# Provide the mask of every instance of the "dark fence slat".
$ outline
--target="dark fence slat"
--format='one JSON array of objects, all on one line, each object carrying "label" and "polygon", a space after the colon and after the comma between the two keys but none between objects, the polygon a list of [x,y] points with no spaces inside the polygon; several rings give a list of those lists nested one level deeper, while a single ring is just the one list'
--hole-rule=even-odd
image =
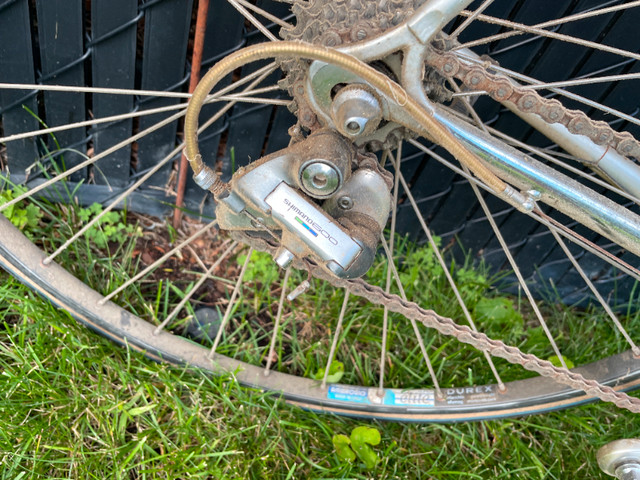
[{"label": "dark fence slat", "polygon": [[[133,89],[135,84],[136,34],[136,23],[137,5],[136,0],[93,0],[91,5],[92,31],[92,70],[93,86],[111,88]],[[131,155],[131,146],[119,150],[99,161],[97,166],[102,174],[93,175],[97,184],[106,184],[116,187],[125,186],[129,179]],[[97,127],[93,135],[94,153],[99,153],[132,135],[132,120],[123,120],[116,123]],[[94,117],[98,118],[130,112],[133,107],[133,96],[117,95],[103,95],[95,94],[92,101]],[[128,27],[121,29],[122,25],[128,23]]]},{"label": "dark fence slat", "polygon": [[[192,2],[181,0],[164,0],[159,2],[155,2],[145,10],[145,17],[141,88],[152,90],[166,90],[181,86],[185,77],[185,68],[187,45],[189,35]],[[169,154],[176,144],[177,122],[172,123],[139,140],[138,147],[137,170],[145,170],[152,167]],[[156,174],[149,180],[150,184],[164,187],[168,181],[172,166],[170,161]],[[176,104],[178,100],[172,99],[157,98],[155,99],[144,99],[140,108],[154,108]],[[140,121],[140,130],[145,129],[166,118],[173,113],[145,116]]]},{"label": "dark fence slat", "polygon": [[[36,0],[41,69],[41,83],[48,84],[80,86],[84,85],[83,42],[84,34],[82,0]],[[44,96],[47,126],[56,126],[85,120],[85,99],[83,93],[45,92]],[[64,159],[64,165],[68,168],[84,160],[86,130],[81,128],[55,133],[55,139],[49,138],[49,147],[52,151],[57,149],[56,142],[62,148],[73,146],[80,153],[66,152],[57,161]],[[83,170],[71,175],[71,180],[79,181],[87,175]]]},{"label": "dark fence slat", "polygon": [[[270,105],[260,106],[240,103],[234,107],[230,120],[230,125],[225,154],[223,158],[223,178],[228,179],[232,173],[232,150],[235,167],[243,166],[257,159],[261,156],[272,113],[275,107]],[[288,11],[288,5],[270,0],[258,1],[257,5],[274,14],[281,17],[285,16]],[[248,44],[260,43],[266,41],[264,34],[254,29],[248,34]],[[264,66],[267,62],[255,62],[242,68],[242,74],[247,75]],[[275,84],[282,77],[282,72],[278,69],[263,82],[263,86]],[[271,31],[274,35],[278,35],[279,27],[274,26]]]},{"label": "dark fence slat", "polygon": [[[11,83],[33,83],[35,77],[34,72],[31,41],[28,0],[21,0],[8,5],[3,9],[0,15],[0,82]],[[6,106],[15,105],[2,113],[2,127],[5,135],[13,134],[38,129],[38,123],[36,119],[21,107],[24,105],[33,111],[37,111],[35,94],[30,96],[28,91],[21,91],[2,89],[0,93],[0,110],[4,110]],[[6,146],[6,153],[9,160],[9,170],[12,175],[12,181],[20,183],[24,178],[26,169],[37,160],[38,154],[35,142],[32,138],[10,142]]]},{"label": "dark fence slat", "polygon": [[[243,22],[242,17],[232,5],[226,0],[213,0],[210,4],[207,20],[201,76],[205,75],[209,68],[231,51],[241,48],[245,44]],[[211,166],[216,164],[220,142],[221,133],[229,118],[225,115],[200,135],[199,140],[199,145],[203,160],[206,164]],[[185,202],[185,207],[193,211],[203,211],[203,201],[209,194],[196,185],[189,169]],[[203,106],[200,117],[201,125],[213,116],[224,106],[222,102]],[[215,87],[216,91],[230,83],[230,75]]]}]

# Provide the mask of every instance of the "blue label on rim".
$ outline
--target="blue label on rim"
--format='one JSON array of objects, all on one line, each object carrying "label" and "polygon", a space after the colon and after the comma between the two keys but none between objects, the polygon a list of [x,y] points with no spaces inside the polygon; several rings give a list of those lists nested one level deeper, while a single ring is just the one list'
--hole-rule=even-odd
[{"label": "blue label on rim", "polygon": [[417,407],[433,407],[435,400],[434,391],[425,389],[417,390],[383,389],[383,396],[379,395],[379,390],[375,388],[355,387],[346,385],[334,384],[329,386],[327,393],[327,399],[336,400],[354,403],[377,405]]},{"label": "blue label on rim", "polygon": [[327,394],[328,399],[367,404],[371,403],[368,398],[368,388],[356,387],[345,385],[334,384],[329,386]]}]

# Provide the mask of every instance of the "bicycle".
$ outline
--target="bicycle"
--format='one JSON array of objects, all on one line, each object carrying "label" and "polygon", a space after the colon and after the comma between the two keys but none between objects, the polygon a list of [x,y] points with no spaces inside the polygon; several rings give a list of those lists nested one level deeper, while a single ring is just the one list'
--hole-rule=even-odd
[{"label": "bicycle", "polygon": [[[524,279],[519,287],[547,335],[559,366],[491,340],[476,331],[474,320],[463,301],[459,308],[470,327],[455,325],[450,319],[421,309],[404,298],[398,270],[390,261],[384,287],[372,288],[357,278],[370,268],[380,244],[388,258],[395,258],[396,205],[417,213],[414,231],[422,229],[448,282],[455,283],[438,249],[412,191],[422,176],[441,169],[432,161],[417,167],[409,160],[402,165],[397,142],[407,136],[410,146],[447,165],[456,179],[467,179],[466,194],[476,196],[481,208],[464,210],[464,218],[496,221],[488,202],[478,188],[500,193],[496,196],[543,226],[524,225],[540,237],[544,249],[552,238],[587,285],[593,298],[611,296],[618,306],[634,307],[638,256],[637,165],[624,156],[637,153],[636,139],[617,130],[620,124],[636,128],[634,115],[589,101],[592,117],[600,110],[617,116],[610,127],[534,92],[544,89],[577,102],[584,100],[562,88],[603,83],[613,90],[636,74],[603,75],[600,71],[569,81],[540,83],[470,51],[487,40],[455,42],[471,32],[474,20],[498,26],[489,40],[497,44],[523,32],[540,36],[550,52],[551,38],[588,47],[585,62],[597,52],[623,59],[607,66],[616,72],[632,70],[637,54],[544,29],[589,20],[605,22],[611,30],[626,15],[634,16],[636,2],[586,8],[586,2],[571,3],[569,16],[528,26],[494,18],[491,10],[509,10],[516,19],[530,11],[520,2],[515,8],[489,0],[466,12],[469,1],[384,3],[371,13],[369,4],[323,6],[322,2],[294,3],[295,26],[244,1],[229,1],[259,32],[274,41],[276,36],[254,16],[264,15],[273,28],[281,27],[286,42],[252,46],[224,58],[196,92],[200,102],[228,101],[202,125],[213,124],[237,103],[257,101],[281,107],[291,102],[268,96],[278,79],[293,97],[296,117],[291,146],[281,145],[233,173],[230,162],[224,165],[231,189],[198,159],[217,160],[218,147],[198,150],[192,140],[200,110],[195,100],[187,113],[187,157],[194,167],[195,181],[218,199],[217,222],[253,248],[269,252],[283,269],[286,287],[291,264],[351,293],[344,295],[322,373],[317,379],[291,375],[272,367],[286,296],[294,298],[308,287],[303,276],[291,293],[282,287],[269,345],[255,344],[251,364],[216,353],[225,332],[252,255],[247,253],[215,337],[206,347],[163,330],[191,297],[185,295],[166,319],[143,320],[110,301],[157,266],[154,262],[108,293],[98,293],[52,261],[111,209],[129,200],[128,207],[146,209],[134,191],[171,164],[183,147],[172,145],[161,160],[151,165],[141,164],[135,181],[117,173],[105,180],[96,168],[92,179],[107,197],[111,186],[127,187],[86,225],[46,255],[1,216],[0,258],[4,268],[99,333],[159,360],[190,365],[208,371],[235,372],[240,383],[283,394],[291,403],[307,408],[348,415],[411,421],[460,421],[537,413],[591,401],[594,395],[637,412],[638,401],[621,393],[639,384],[638,349],[609,306],[603,307],[628,343],[628,350],[566,372],[567,363]],[[368,385],[343,385],[329,381],[350,294],[384,305],[378,380]],[[549,148],[537,148],[500,133],[478,118],[473,108],[489,98],[504,104],[566,149],[558,157],[580,158],[617,183],[616,187],[561,162],[579,181],[554,172],[540,161],[531,161],[511,144],[554,164]],[[438,384],[420,323],[482,349],[489,380],[472,387]],[[385,379],[389,312],[403,314],[423,371],[433,373],[426,389],[423,376],[415,385],[398,385]],[[47,180],[11,171],[11,183],[26,177],[34,188],[0,206],[4,210],[38,193],[53,195],[47,188],[66,177],[76,182],[64,187],[81,194],[87,167],[111,153],[108,147]],[[524,364],[565,384],[544,377],[504,382],[488,353]],[[595,255],[613,266],[613,271],[598,260],[593,268],[612,287],[601,295],[562,237],[586,249],[584,263]],[[184,104],[149,109],[153,113],[179,110],[163,121],[144,125],[125,144],[141,139],[137,147],[144,151],[144,136],[184,115]],[[248,72],[242,55],[264,58],[275,53],[287,75],[274,79],[273,64]],[[575,234],[544,205],[553,206],[596,233]],[[455,152],[462,166],[453,165],[440,151],[411,137],[415,131]],[[236,250],[233,242],[204,270],[203,283]],[[242,76],[208,97],[211,84],[242,67]],[[333,249],[312,243],[319,235],[349,245],[338,257]],[[57,125],[49,129],[0,139],[8,145],[34,135],[62,132]],[[295,218],[277,202],[286,198],[296,202]],[[227,128],[226,147],[243,136]],[[192,241],[216,226],[212,221],[187,240]],[[94,94],[110,91],[77,86],[70,89]],[[389,240],[380,236],[391,215]],[[607,188],[618,203],[593,190]],[[280,126],[287,116],[273,116],[270,123]],[[184,241],[166,254],[172,254],[188,245]],[[572,291],[567,297],[569,302],[583,295]],[[377,165],[383,159],[392,177]],[[383,151],[381,158],[369,156],[369,151]],[[294,42],[310,41],[332,49]],[[496,230],[496,243],[507,245]],[[597,187],[583,187],[582,181],[594,182]],[[288,152],[303,161],[289,161]]]}]

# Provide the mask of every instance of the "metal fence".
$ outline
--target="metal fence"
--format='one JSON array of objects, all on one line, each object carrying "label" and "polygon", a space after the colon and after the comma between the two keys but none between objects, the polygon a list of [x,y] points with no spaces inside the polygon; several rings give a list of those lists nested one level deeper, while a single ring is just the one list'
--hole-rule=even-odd
[{"label": "metal fence", "polygon": [[[0,82],[185,92],[189,81],[190,44],[193,40],[193,3],[185,0],[8,0],[0,4]],[[41,122],[49,127],[179,103],[180,99],[154,96],[0,90],[0,114],[5,135],[37,129]],[[38,171],[32,167],[44,158],[55,161],[56,158],[61,169],[75,166],[87,157],[103,152],[170,116],[170,112],[59,132],[41,140],[28,139],[6,143],[11,181],[38,183]],[[104,201],[116,195],[173,150],[181,134],[178,120],[108,155],[94,166],[82,169],[70,175],[72,191],[79,182],[83,184],[75,191],[80,201]],[[286,129],[296,121],[285,107],[238,105],[201,137],[202,150],[212,163],[217,160],[222,130],[229,130],[225,142],[233,148],[233,157],[240,159],[258,158],[266,148],[273,151],[288,144]],[[258,35],[246,29],[239,13],[226,2],[212,2],[203,54],[203,69],[209,67],[229,52],[258,40]],[[131,196],[128,206],[134,210],[161,215],[170,209],[174,199],[175,169],[170,161],[152,177],[145,187]],[[186,207],[198,210],[204,195],[192,184],[187,188]],[[231,147],[221,152],[226,172],[230,168]],[[202,117],[211,117],[220,106],[206,106]],[[287,4],[275,4],[286,15]]]}]

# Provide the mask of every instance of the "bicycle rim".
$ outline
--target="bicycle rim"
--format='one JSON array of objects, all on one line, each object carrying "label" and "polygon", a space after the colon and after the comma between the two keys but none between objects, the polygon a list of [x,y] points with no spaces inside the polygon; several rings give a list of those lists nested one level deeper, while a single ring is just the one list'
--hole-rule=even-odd
[{"label": "bicycle rim", "polygon": [[[568,389],[550,380],[538,377],[504,382],[502,389],[500,376],[492,380],[491,374],[473,376],[490,380],[473,386],[465,385],[460,376],[449,375],[449,379],[436,388],[428,373],[424,357],[438,357],[443,346],[434,343],[446,341],[442,337],[433,338],[426,329],[419,334],[427,340],[426,347],[416,338],[404,347],[412,350],[410,357],[421,374],[419,379],[400,385],[390,375],[381,391],[377,377],[368,384],[355,374],[350,377],[352,383],[323,385],[320,379],[305,378],[299,369],[296,376],[288,374],[285,366],[274,367],[265,373],[264,359],[267,355],[267,345],[258,345],[255,350],[260,350],[254,365],[243,361],[241,353],[236,359],[217,354],[212,361],[209,357],[210,345],[203,346],[164,330],[157,332],[158,320],[144,320],[112,303],[100,304],[104,297],[54,263],[42,264],[52,252],[44,253],[1,217],[0,261],[5,269],[94,330],[119,343],[129,345],[156,360],[189,365],[213,373],[224,371],[234,373],[242,384],[282,394],[290,401],[303,407],[342,414],[408,421],[461,421],[537,413],[587,402],[593,398],[583,392]],[[454,198],[429,189],[442,188],[433,182],[423,180],[442,170],[434,160],[414,159],[418,151],[426,151],[428,155],[441,156],[441,152],[424,143],[413,145],[403,161],[402,170],[405,180],[418,199],[420,218],[428,220],[429,227],[441,228]],[[640,364],[630,350],[621,352],[575,369],[583,375],[620,390],[635,388],[640,380]],[[605,279],[604,284],[614,285],[618,290],[615,297],[624,289],[630,298],[616,300],[617,306],[634,304],[633,279],[622,282],[619,273],[607,266],[605,275],[600,259],[594,262],[590,254],[584,254],[582,262],[597,270]],[[570,281],[569,258],[548,258],[549,270],[561,264],[559,277],[565,282],[574,284],[564,299],[569,302],[583,301],[585,294],[574,288],[576,281]],[[405,191],[398,213],[398,224],[409,214],[413,214],[414,221],[405,221],[404,230],[424,239],[409,196]],[[466,212],[457,212],[470,224],[482,224],[487,238],[493,234],[488,224],[486,212],[471,203]],[[501,212],[494,216],[507,232],[524,228],[513,212],[493,203],[492,208]],[[546,245],[551,234],[542,231],[544,227],[528,225],[529,238],[544,239],[538,243],[528,241],[516,248],[516,256],[529,249]],[[237,117],[229,117],[231,125],[226,140],[228,149],[234,138],[242,135],[242,122],[237,120],[257,112],[249,106],[238,110]],[[453,173],[443,173],[454,180],[446,189],[458,191],[458,198],[470,198],[474,195],[463,176],[453,177]],[[357,337],[346,337],[337,346],[337,359],[343,359],[346,366],[357,369],[358,361],[348,361],[350,352],[347,341],[359,341]],[[280,141],[275,135],[276,125],[279,129],[286,114],[273,111],[268,107],[259,115],[271,117],[274,132],[269,142],[274,149]],[[515,20],[526,13],[526,7],[521,5],[513,9],[497,4],[488,7],[484,14],[491,17],[492,9],[508,11],[507,17]],[[489,262],[500,250],[496,240],[485,240],[482,244],[479,238],[475,250],[484,249]],[[518,51],[518,42],[506,39],[507,45],[501,45],[499,39],[491,42],[493,52]],[[348,314],[326,320],[335,336],[340,333],[337,323],[349,322]],[[473,230],[448,231],[444,228],[444,243],[462,231],[463,241],[474,236]],[[605,15],[611,31],[624,16],[614,12]],[[536,264],[529,262],[526,268],[530,279],[535,277]],[[133,194],[143,206],[149,190]],[[578,3],[567,15],[584,10],[586,2]],[[549,149],[536,148],[535,154],[545,159]],[[326,358],[331,342],[325,338],[325,352],[316,356]],[[447,367],[437,359],[430,359],[440,371]],[[384,330],[380,344],[384,345],[389,334],[387,325]],[[552,355],[555,349],[546,346],[542,355]],[[478,355],[485,370],[492,370],[482,357]],[[389,352],[385,350],[386,364],[393,358]],[[634,259],[616,253],[633,265]],[[480,110],[485,99],[481,98],[475,106]],[[215,259],[203,259],[209,268]],[[226,299],[233,296],[229,287],[225,292]],[[510,380],[514,375],[508,371],[502,375]],[[493,106],[482,114],[487,115],[496,110]],[[622,67],[626,72],[634,68],[631,64]],[[534,41],[529,38],[522,42],[525,46]],[[359,313],[355,310],[348,313],[356,318]],[[395,318],[389,325],[404,322]],[[604,14],[592,17],[603,21]],[[503,259],[495,262],[501,266],[506,263]],[[463,25],[465,19],[459,19],[457,26]],[[136,200],[127,200],[135,208]],[[602,239],[590,237],[596,244]],[[531,307],[525,307],[532,319]],[[624,200],[628,207],[634,201]],[[142,139],[138,148],[145,147]],[[508,239],[509,249],[514,242]],[[257,31],[249,39],[259,36]],[[562,343],[557,351],[564,351]],[[278,315],[271,311],[273,320]],[[563,289],[566,283],[558,282]],[[394,257],[404,252],[394,252]],[[217,156],[217,150],[209,155]],[[331,297],[334,302],[341,298]],[[523,136],[532,136],[528,131]],[[35,184],[44,182],[36,179]]]}]

